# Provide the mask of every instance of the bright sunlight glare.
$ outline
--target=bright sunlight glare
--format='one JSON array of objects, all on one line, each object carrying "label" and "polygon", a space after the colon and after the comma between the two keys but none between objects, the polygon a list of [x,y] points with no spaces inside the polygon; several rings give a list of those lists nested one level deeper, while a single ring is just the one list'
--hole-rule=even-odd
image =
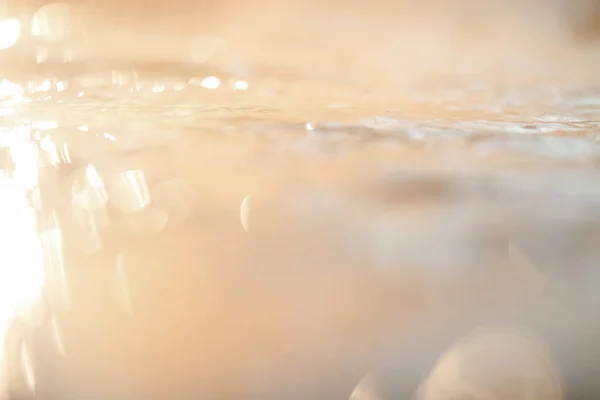
[{"label": "bright sunlight glare", "polygon": [[7,49],[15,45],[18,41],[20,37],[21,33],[21,25],[19,21],[14,18],[6,19],[0,20],[0,50]]},{"label": "bright sunlight glare", "polygon": [[[3,177],[0,183],[0,320],[0,326],[33,304],[40,292],[44,277],[43,260],[40,243],[38,238],[35,212],[32,208],[21,187],[15,182],[11,182],[11,178]],[[4,332],[0,332],[0,337]]]},{"label": "bright sunlight glare", "polygon": [[[31,130],[27,127],[21,126],[0,131],[0,146],[9,150],[3,154],[11,157],[13,165],[12,174],[8,171],[0,171],[0,220],[0,343],[4,343],[7,332],[15,318],[23,318],[36,317],[32,314],[39,303],[42,289],[45,281],[44,254],[38,232],[37,213],[29,197],[29,192],[37,187],[38,177],[39,153],[31,139]],[[19,32],[17,20],[10,24],[5,20],[0,22],[0,45],[6,47],[8,36],[15,37],[15,32]],[[0,371],[4,372],[8,366],[0,361]],[[4,361],[3,348],[0,346],[0,355]],[[5,88],[8,82],[3,82]]]}]

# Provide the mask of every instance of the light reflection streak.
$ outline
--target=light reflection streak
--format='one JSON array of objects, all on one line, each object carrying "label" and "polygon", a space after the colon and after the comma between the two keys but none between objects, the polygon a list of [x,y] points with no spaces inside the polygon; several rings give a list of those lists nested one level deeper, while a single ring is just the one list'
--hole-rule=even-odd
[{"label": "light reflection streak", "polygon": [[56,144],[49,135],[48,135],[41,138],[39,142],[40,149],[47,155],[47,160],[53,165],[60,163],[60,157],[57,148]]},{"label": "light reflection streak", "polygon": [[47,47],[43,46],[38,46],[36,49],[36,62],[39,64],[43,63],[47,61],[49,57],[49,50]]},{"label": "light reflection streak", "polygon": [[0,317],[3,322],[13,317],[16,311],[21,311],[36,300],[44,278],[41,246],[37,233],[37,225],[35,212],[30,205],[22,189],[10,178],[3,178],[0,184]]},{"label": "light reflection streak", "polygon": [[62,151],[62,157],[64,162],[67,163],[71,163],[70,153],[69,152],[68,147],[66,143],[64,143]]},{"label": "light reflection streak", "polygon": [[151,203],[151,197],[144,173],[142,170],[130,170],[119,174],[113,186],[112,195],[114,205],[123,212],[129,214],[140,211]]},{"label": "light reflection streak", "polygon": [[117,271],[117,283],[124,308],[127,313],[133,314],[133,305],[129,289],[129,285],[125,268],[124,259],[122,254],[118,254],[116,265]]},{"label": "light reflection streak", "polygon": [[[49,281],[49,285],[53,290],[51,295],[57,306],[68,309],[70,306],[70,299],[63,258],[63,242],[62,233],[59,228],[55,227],[44,232],[40,236],[40,240],[42,244],[44,264],[47,274],[44,278]],[[58,225],[55,221],[54,226]]]},{"label": "light reflection streak", "polygon": [[34,393],[36,384],[35,379],[35,375],[33,367],[31,350],[27,344],[23,343],[21,351],[21,364],[23,371],[23,375],[25,379],[26,384],[31,393]]},{"label": "light reflection streak", "polygon": [[[30,319],[38,302],[44,280],[43,254],[37,232],[37,226],[36,215],[28,200],[21,184],[15,180],[16,176],[5,175],[0,180],[0,340],[3,345],[12,321],[18,318]],[[24,369],[23,373],[29,387],[33,388],[35,384],[30,359],[31,355],[27,349],[22,349],[21,364]],[[2,365],[4,370],[8,365]]]},{"label": "light reflection streak", "polygon": [[[1,131],[0,145],[8,149],[6,156],[11,158],[13,168],[0,175],[0,344],[0,359],[4,360],[5,343],[13,322],[17,320],[33,323],[41,303],[42,288],[46,285],[46,268],[62,263],[61,240],[49,240],[48,232],[44,232],[45,240],[38,234],[38,214],[35,208],[35,199],[30,198],[31,194],[39,190],[38,179],[39,179],[40,151],[55,151],[56,147],[51,138],[46,136],[38,148],[32,139],[32,130],[23,125]],[[35,380],[32,358],[32,349],[24,342],[18,352],[20,359],[11,361],[20,365],[23,379],[32,392],[35,387]],[[0,83],[0,97],[11,100],[15,103],[24,101],[22,96],[23,87],[5,80]],[[51,254],[55,265],[44,263]],[[2,364],[0,369],[4,371],[10,370],[10,365]],[[54,235],[54,239],[60,238],[60,232],[57,227]]]},{"label": "light reflection streak", "polygon": [[104,188],[104,185],[96,169],[93,165],[92,166],[91,164],[87,166],[86,173],[86,178],[88,183],[92,186],[96,188]]},{"label": "light reflection streak", "polygon": [[381,400],[382,398],[379,394],[376,387],[377,386],[373,378],[370,374],[367,374],[359,383],[355,388],[351,394],[348,400]]},{"label": "light reflection streak", "polygon": [[51,326],[52,330],[52,334],[55,345],[60,354],[64,357],[66,356],[66,352],[63,338],[62,336],[62,332],[59,325],[57,317],[54,315],[52,318],[52,322]]},{"label": "light reflection streak", "polygon": [[243,229],[248,233],[249,233],[250,229],[250,224],[251,202],[251,196],[250,194],[246,196],[245,196],[241,204],[240,211],[240,218]]},{"label": "light reflection streak", "polygon": [[17,141],[11,145],[10,150],[15,169],[13,174],[14,182],[18,184],[24,191],[34,189],[38,183],[38,151],[36,145],[32,142],[28,140],[23,141]]},{"label": "light reflection streak", "polygon": [[31,21],[31,34],[42,38],[46,41],[50,42],[59,40],[65,37],[69,28],[70,20],[70,10],[67,4],[63,3],[51,3],[42,7],[35,12]]}]

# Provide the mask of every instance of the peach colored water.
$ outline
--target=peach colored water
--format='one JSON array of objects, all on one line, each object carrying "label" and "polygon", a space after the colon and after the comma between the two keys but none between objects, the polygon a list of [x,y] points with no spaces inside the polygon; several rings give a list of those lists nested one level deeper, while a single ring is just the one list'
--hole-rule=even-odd
[{"label": "peach colored water", "polygon": [[[205,13],[170,14],[170,18],[97,6],[59,3],[40,9],[27,24],[15,17],[0,19],[1,72],[0,93],[0,329],[6,342],[3,367],[6,397],[39,398],[400,399],[498,398],[564,399],[598,391],[595,374],[597,314],[597,243],[600,92],[597,85],[598,58],[594,46],[571,38],[552,7],[543,15],[534,1],[526,11],[491,5],[468,9],[461,3],[425,11],[380,4],[376,7],[274,4],[230,2]],[[483,30],[464,21],[491,21]]]}]

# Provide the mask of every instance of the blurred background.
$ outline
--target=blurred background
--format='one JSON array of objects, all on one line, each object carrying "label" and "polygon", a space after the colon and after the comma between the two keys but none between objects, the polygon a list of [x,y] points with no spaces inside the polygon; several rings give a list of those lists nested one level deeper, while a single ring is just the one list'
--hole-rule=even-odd
[{"label": "blurred background", "polygon": [[600,398],[600,349],[597,281],[600,244],[599,143],[600,0],[359,0],[90,1],[1,0],[0,9],[0,336],[4,340],[0,399],[146,399],[450,400],[479,399],[551,400]]},{"label": "blurred background", "polygon": [[[22,26],[20,43],[15,46],[38,64],[60,61],[81,62],[100,59],[124,63],[212,63],[240,72],[269,68],[284,73],[299,73],[324,79],[343,79],[379,82],[382,86],[417,74],[466,72],[513,64],[522,64],[543,58],[547,69],[558,68],[555,64],[582,64],[581,53],[597,52],[594,45],[598,30],[599,8],[597,0],[481,0],[397,0],[378,0],[374,2],[346,1],[307,2],[259,0],[243,1],[196,1],[176,0],[165,4],[154,0],[45,2],[40,0],[16,1],[3,0],[0,9],[6,18],[18,17]],[[4,42],[11,42],[11,23],[5,22]]]}]

